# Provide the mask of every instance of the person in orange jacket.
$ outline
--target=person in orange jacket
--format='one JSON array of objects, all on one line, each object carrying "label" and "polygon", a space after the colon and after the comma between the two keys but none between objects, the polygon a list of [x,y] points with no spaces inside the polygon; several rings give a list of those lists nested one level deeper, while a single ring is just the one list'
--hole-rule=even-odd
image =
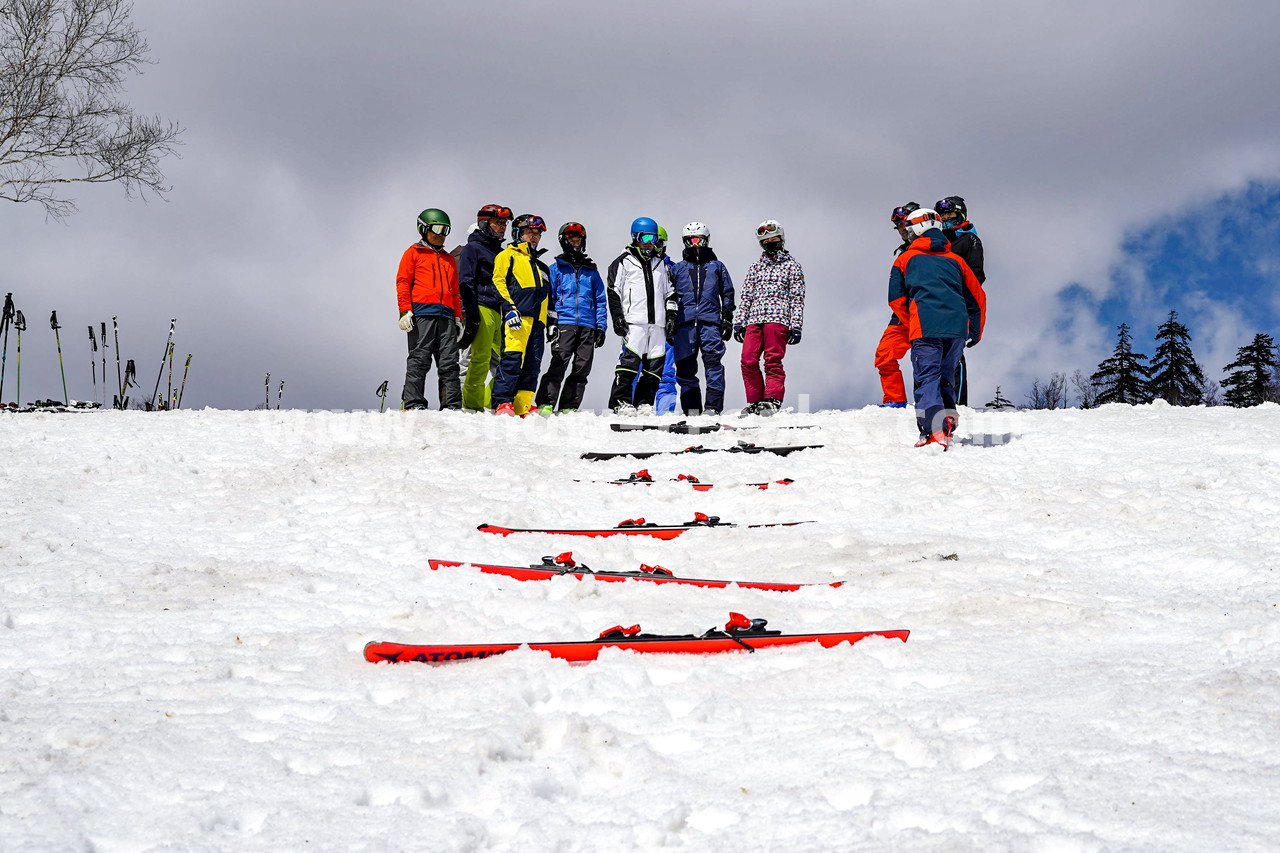
[{"label": "person in orange jacket", "polygon": [[916,447],[937,443],[947,450],[958,422],[955,392],[955,377],[961,354],[966,346],[972,347],[981,340],[985,319],[985,294],[979,281],[962,258],[951,252],[937,212],[924,207],[907,215],[899,226],[899,233],[910,245],[896,258],[891,269],[887,301],[899,321],[907,327],[911,346],[916,414],[920,438]]},{"label": "person in orange jacket", "polygon": [[461,409],[461,388],[459,376],[459,339],[463,330],[463,312],[455,259],[443,246],[451,227],[449,217],[444,211],[434,208],[423,210],[416,221],[421,240],[407,248],[400,261],[396,280],[400,329],[408,334],[408,353],[404,388],[402,392],[402,410],[426,410],[425,379],[434,357],[437,370],[441,409]]},{"label": "person in orange jacket", "polygon": [[[911,346],[907,327],[892,313],[875,352],[874,364],[878,371],[883,393],[881,407],[896,408],[906,408],[907,398],[904,378],[898,362],[909,352]],[[891,211],[891,223],[896,230],[907,215],[921,208],[917,202],[909,202]],[[910,241],[904,240],[894,252],[895,257],[907,250]]]}]

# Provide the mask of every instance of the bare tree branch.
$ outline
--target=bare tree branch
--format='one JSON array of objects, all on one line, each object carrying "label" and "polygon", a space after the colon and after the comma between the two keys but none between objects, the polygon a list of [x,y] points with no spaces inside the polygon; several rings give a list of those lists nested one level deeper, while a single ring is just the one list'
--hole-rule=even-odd
[{"label": "bare tree branch", "polygon": [[157,116],[139,116],[117,99],[125,80],[147,64],[148,45],[129,19],[133,7],[125,0],[3,0],[0,4],[0,200],[41,203],[49,217],[62,218],[75,212],[75,202],[61,194],[68,183],[120,183],[129,197],[164,196],[169,190],[159,163],[165,156],[175,155],[182,128]]}]

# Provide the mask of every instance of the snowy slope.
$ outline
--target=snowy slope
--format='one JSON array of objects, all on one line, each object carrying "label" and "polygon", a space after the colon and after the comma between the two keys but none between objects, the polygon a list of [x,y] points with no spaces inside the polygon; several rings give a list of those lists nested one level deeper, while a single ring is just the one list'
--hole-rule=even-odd
[{"label": "snowy slope", "polygon": [[[609,432],[606,419],[586,414],[520,422],[458,413],[132,412],[0,416],[0,849],[5,851],[576,850],[1269,850],[1280,836],[1280,429],[1276,411],[1153,407],[966,416],[965,428],[1017,436],[1003,448],[913,449],[910,414],[881,409],[780,417],[769,423],[821,423],[821,430],[759,430],[760,443],[828,445],[786,457],[723,454],[590,463],[576,458],[582,450],[727,445],[740,436]],[[680,633],[722,624],[735,609],[785,630],[912,629],[911,639],[702,657],[605,653],[597,663],[574,667],[526,649],[489,660],[441,666],[365,664],[365,641],[579,640],[617,623]],[[522,583],[461,568],[429,572],[428,557],[522,564],[568,549],[597,569],[660,563],[683,575],[849,583],[788,593],[573,581]],[[625,518],[683,522],[697,509],[739,522],[818,520],[798,528],[693,531],[674,541],[482,535],[475,525],[609,525]],[[721,487],[702,495],[670,482],[647,488],[571,482],[623,476],[644,466],[660,478],[688,472]],[[796,484],[761,492],[741,484],[786,476]]]}]

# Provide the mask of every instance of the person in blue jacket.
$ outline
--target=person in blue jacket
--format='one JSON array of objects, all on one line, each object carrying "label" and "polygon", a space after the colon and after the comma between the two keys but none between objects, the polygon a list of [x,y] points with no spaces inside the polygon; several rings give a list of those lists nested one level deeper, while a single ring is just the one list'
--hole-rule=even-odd
[{"label": "person in blue jacket", "polygon": [[706,375],[705,413],[718,414],[723,410],[725,382],[722,361],[726,349],[725,344],[733,329],[734,289],[728,270],[710,247],[710,229],[702,222],[690,222],[683,229],[682,238],[685,247],[680,261],[674,264],[672,277],[679,304],[674,334],[671,338],[676,368],[676,379],[680,387],[680,404],[685,414],[699,414],[705,410],[697,372],[700,352]]},{"label": "person in blue jacket", "polygon": [[559,335],[554,344],[550,363],[540,382],[535,402],[540,415],[577,410],[580,406],[593,362],[594,350],[604,344],[608,325],[607,298],[604,283],[597,266],[586,254],[587,234],[585,226],[576,222],[567,222],[559,230],[559,241],[563,252],[549,265],[550,285],[559,324]]}]

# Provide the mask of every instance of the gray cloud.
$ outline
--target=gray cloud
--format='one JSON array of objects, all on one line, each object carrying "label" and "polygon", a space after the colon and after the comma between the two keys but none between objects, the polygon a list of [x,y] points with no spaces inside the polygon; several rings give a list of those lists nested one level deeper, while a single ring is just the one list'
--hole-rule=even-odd
[{"label": "gray cloud", "polygon": [[[437,205],[451,212],[458,237],[477,206],[490,201],[589,226],[591,254],[604,263],[621,250],[631,218],[649,214],[674,231],[691,218],[711,224],[715,245],[737,279],[756,254],[752,228],[763,218],[781,219],[810,282],[805,342],[788,356],[789,393],[811,393],[814,406],[854,406],[880,399],[871,356],[888,313],[884,291],[895,238],[886,217],[895,204],[964,194],[988,250],[989,338],[971,353],[975,403],[987,399],[998,383],[1015,399],[1034,376],[1093,365],[1111,347],[1111,331],[1081,313],[1067,338],[1055,334],[1055,292],[1073,282],[1102,297],[1111,290],[1125,232],[1280,172],[1280,119],[1270,89],[1280,70],[1273,44],[1280,8],[1263,2],[963,3],[909,12],[899,5],[825,2],[615,5],[592,3],[172,3],[144,0],[134,8],[158,64],[130,86],[130,102],[187,126],[182,159],[167,164],[174,189],[167,203],[130,204],[112,187],[77,190],[81,212],[64,225],[46,223],[37,208],[0,207],[7,247],[5,283],[34,326],[24,343],[24,396],[61,396],[47,312],[60,311],[72,397],[90,397],[86,324],[120,315],[123,345],[150,390],[170,317],[178,317],[178,358],[195,353],[187,404],[241,407],[257,404],[265,371],[287,380],[286,405],[321,408],[369,406],[380,380],[402,381],[404,341],[395,327],[394,270],[418,209]],[[614,361],[613,343],[599,352],[586,404],[602,406]],[[1204,339],[1240,325],[1240,317],[1204,306]],[[741,403],[735,346],[730,346],[729,403]]]}]

